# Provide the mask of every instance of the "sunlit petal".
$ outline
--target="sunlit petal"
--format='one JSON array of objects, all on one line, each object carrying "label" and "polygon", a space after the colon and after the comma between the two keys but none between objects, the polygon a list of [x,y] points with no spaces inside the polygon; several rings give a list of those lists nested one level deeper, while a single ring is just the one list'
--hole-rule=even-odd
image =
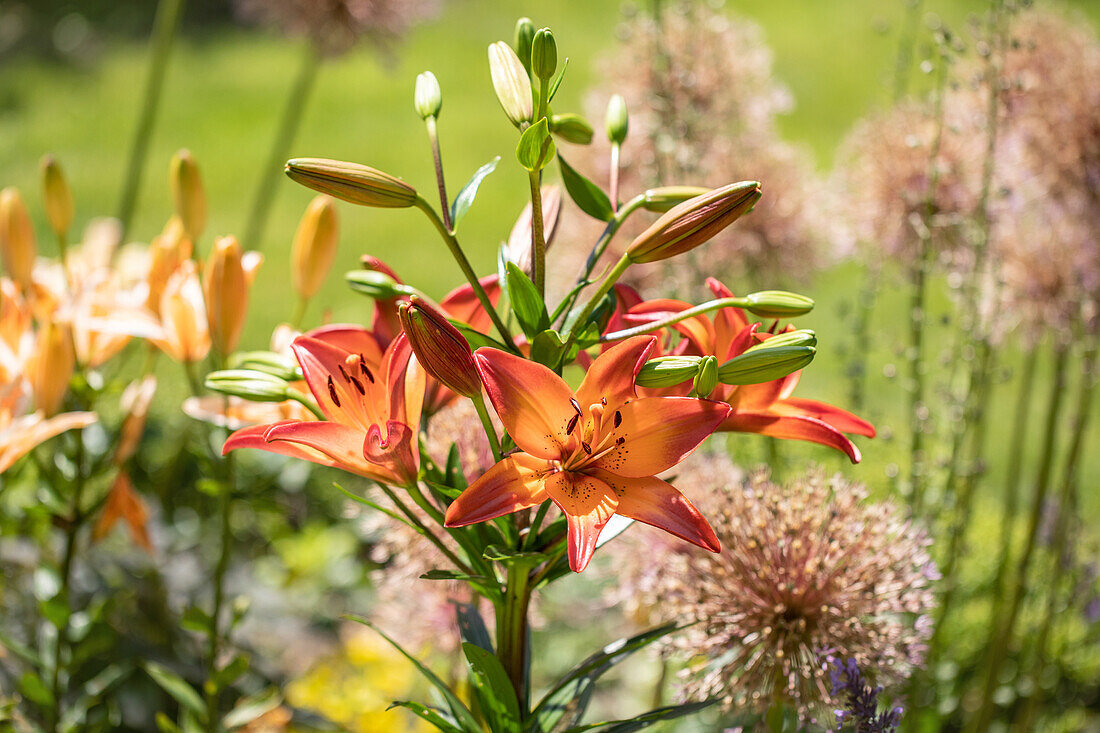
[{"label": "sunlit petal", "polygon": [[832,447],[846,454],[854,464],[861,460],[861,452],[845,435],[830,425],[816,418],[799,416],[784,416],[769,412],[749,412],[735,411],[725,420],[719,429],[723,431],[748,432],[784,439],[804,440]]},{"label": "sunlit petal", "polygon": [[573,572],[582,572],[593,556],[600,533],[616,510],[618,499],[613,489],[604,482],[591,476],[567,471],[562,471],[549,475],[544,484],[546,492],[562,511],[567,521],[569,563]]},{"label": "sunlit petal", "polygon": [[635,396],[635,381],[637,374],[656,345],[656,338],[652,336],[637,336],[617,344],[599,356],[590,367],[575,397],[583,408],[598,402],[603,398],[612,407],[619,405]]},{"label": "sunlit petal", "polygon": [[489,520],[542,503],[548,498],[543,486],[545,476],[553,470],[548,462],[519,452],[497,463],[460,494],[448,507],[445,517],[445,527],[457,527]]},{"label": "sunlit petal", "polygon": [[812,400],[789,397],[773,405],[772,411],[778,413],[786,415],[798,415],[815,418],[828,424],[843,433],[860,435],[872,438],[876,436],[876,430],[872,424],[849,412],[829,404]]}]

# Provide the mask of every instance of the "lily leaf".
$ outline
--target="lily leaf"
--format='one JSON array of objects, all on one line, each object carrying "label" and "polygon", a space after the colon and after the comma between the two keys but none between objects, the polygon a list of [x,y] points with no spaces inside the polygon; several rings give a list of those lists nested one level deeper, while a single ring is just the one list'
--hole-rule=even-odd
[{"label": "lily leaf", "polygon": [[548,103],[553,100],[561,84],[567,67],[569,62],[569,57],[566,57],[560,69],[551,81],[549,85],[548,98]]},{"label": "lily leaf", "polygon": [[488,652],[493,653],[493,644],[488,630],[476,605],[452,600],[450,602],[455,606],[456,618],[462,640],[476,645],[484,649]]},{"label": "lily leaf", "polygon": [[281,697],[277,689],[273,688],[242,699],[224,717],[222,722],[226,729],[231,729],[249,724],[277,707],[281,704]]},{"label": "lily leaf", "polygon": [[471,687],[478,696],[484,712],[491,721],[491,729],[500,733],[520,733],[520,715],[518,702],[512,685],[500,661],[490,652],[475,644],[464,642],[462,648],[467,660],[471,678]]},{"label": "lily leaf", "polygon": [[606,222],[613,218],[614,212],[610,199],[597,185],[578,172],[567,163],[563,157],[559,155],[558,159],[563,183],[569,195],[582,211],[596,219]]},{"label": "lily leaf", "polygon": [[483,581],[487,579],[484,576],[478,575],[472,575],[444,569],[431,569],[419,576],[420,579],[433,580],[448,580],[465,581],[476,580]]},{"label": "lily leaf", "polygon": [[507,289],[512,308],[525,334],[530,339],[550,326],[549,315],[544,301],[535,286],[523,271],[513,263],[509,262],[505,265],[506,271]]},{"label": "lily leaf", "polygon": [[548,120],[544,117],[524,131],[518,143],[516,152],[517,158],[523,167],[532,173],[540,170],[548,164],[556,155],[556,149],[550,133]]},{"label": "lily leaf", "polygon": [[530,564],[535,564],[547,559],[545,554],[537,552],[529,552],[514,550],[503,548],[498,545],[491,545],[485,548],[483,555],[484,559],[506,563],[511,562],[524,562]]},{"label": "lily leaf", "polygon": [[474,173],[451,203],[451,212],[452,229],[457,229],[459,221],[463,218],[475,200],[479,186],[486,177],[494,171],[500,160],[500,156],[496,156],[493,160],[483,165]]},{"label": "lily leaf", "polygon": [[663,707],[652,710],[630,719],[615,721],[609,721],[570,728],[563,733],[582,733],[586,731],[600,730],[606,733],[631,733],[648,727],[658,722],[669,720],[694,714],[716,703],[717,699]]},{"label": "lily leaf", "polygon": [[552,369],[556,368],[561,362],[561,357],[563,352],[564,342],[560,335],[555,330],[547,329],[537,334],[531,341],[531,359]]},{"label": "lily leaf", "polygon": [[401,707],[410,710],[420,718],[433,725],[438,729],[447,733],[466,733],[460,728],[454,724],[445,716],[443,711],[412,701],[395,701],[386,709],[392,709],[396,707]]},{"label": "lily leaf", "polygon": [[200,694],[184,679],[175,672],[160,664],[150,661],[146,661],[143,666],[145,670],[154,681],[160,687],[183,707],[191,712],[201,719],[205,719],[206,713],[206,706]]},{"label": "lily leaf", "polygon": [[485,346],[489,346],[496,349],[508,351],[508,347],[499,341],[490,336],[479,331],[465,323],[458,321],[450,320],[449,322],[463,335],[472,350]]}]

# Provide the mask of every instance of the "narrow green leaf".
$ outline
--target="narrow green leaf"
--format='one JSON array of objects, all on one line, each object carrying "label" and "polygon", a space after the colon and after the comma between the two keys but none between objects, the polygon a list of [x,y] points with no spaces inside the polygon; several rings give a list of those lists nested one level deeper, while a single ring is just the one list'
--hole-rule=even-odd
[{"label": "narrow green leaf", "polygon": [[549,315],[544,301],[535,286],[523,271],[513,263],[507,262],[506,267],[508,290],[512,310],[516,316],[522,329],[529,339],[533,339],[535,335],[550,327]]},{"label": "narrow green leaf", "polygon": [[563,340],[557,332],[551,329],[547,329],[537,334],[531,341],[531,359],[552,369],[556,368],[561,362],[564,344]]},{"label": "narrow green leaf", "polygon": [[462,322],[451,320],[451,324],[459,330],[467,341],[472,351],[485,346],[507,351],[509,349],[504,344],[488,335],[480,332],[471,326]]},{"label": "narrow green leaf", "polygon": [[277,689],[273,688],[242,699],[224,717],[222,721],[224,727],[230,729],[246,725],[252,722],[279,706],[282,701],[281,695]]},{"label": "narrow green leaf", "polygon": [[516,155],[521,165],[529,171],[533,172],[543,169],[556,154],[556,148],[552,140],[547,119],[543,118],[526,129],[522,135],[517,146]]},{"label": "narrow green leaf", "polygon": [[462,648],[467,660],[471,678],[471,687],[478,696],[484,712],[491,720],[491,728],[496,733],[517,733],[520,729],[520,716],[519,707],[515,692],[501,663],[492,653],[475,644],[464,642]]},{"label": "narrow green leaf", "polygon": [[472,713],[446,684],[425,665],[406,651],[403,647],[379,629],[370,621],[364,617],[353,615],[349,615],[344,617],[357,622],[370,628],[378,634],[397,651],[414,665],[421,674],[443,697],[449,710],[461,728],[470,731],[479,731],[481,728]]},{"label": "narrow green leaf", "polygon": [[205,719],[206,709],[202,698],[196,690],[185,680],[173,671],[157,663],[150,661],[146,661],[143,666],[145,670],[154,681],[170,696],[186,709],[189,710],[201,719]]},{"label": "narrow green leaf", "polygon": [[658,722],[674,719],[694,714],[716,703],[717,699],[663,707],[652,710],[630,719],[597,723],[580,726],[567,729],[564,733],[581,733],[594,730],[600,730],[606,733],[631,733],[648,727]]},{"label": "narrow green leaf", "polygon": [[535,552],[525,552],[501,547],[497,545],[491,545],[485,548],[483,555],[484,559],[506,563],[511,562],[518,562],[537,563],[547,559],[543,553]]},{"label": "narrow green leaf", "polygon": [[18,687],[21,694],[26,698],[37,705],[44,708],[48,708],[52,706],[54,701],[54,697],[51,691],[39,676],[33,672],[29,671],[23,674],[19,680]]},{"label": "narrow green leaf", "polygon": [[197,607],[193,606],[187,609],[180,620],[180,626],[186,630],[198,633],[207,633],[211,627],[210,616],[203,610]]},{"label": "narrow green leaf", "polygon": [[433,725],[438,729],[447,733],[465,733],[462,729],[455,725],[443,716],[443,711],[412,701],[395,701],[387,709],[392,709],[396,707],[401,707],[410,710],[420,718]]},{"label": "narrow green leaf", "polygon": [[374,501],[358,495],[344,488],[334,481],[333,486],[349,498],[361,504],[383,513],[393,519],[407,525],[411,526],[406,518]]},{"label": "narrow green leaf", "polygon": [[431,569],[419,576],[421,579],[432,580],[448,580],[465,581],[476,580],[483,581],[487,579],[483,576],[479,575],[474,575],[443,569]]},{"label": "narrow green leaf", "polygon": [[450,602],[455,606],[456,618],[462,641],[474,644],[493,654],[493,644],[488,630],[478,608],[475,604],[463,603],[452,599]]},{"label": "narrow green leaf", "polygon": [[182,729],[173,722],[165,713],[158,711],[155,717],[155,722],[159,731],[162,733],[182,733]]},{"label": "narrow green leaf", "polygon": [[230,662],[216,672],[214,676],[215,682],[219,689],[228,686],[234,682],[247,671],[250,665],[249,660],[245,655],[236,655]]},{"label": "narrow green leaf", "polygon": [[606,222],[613,218],[614,212],[610,199],[599,187],[574,169],[559,155],[558,160],[564,186],[572,199],[582,211],[596,219]]},{"label": "narrow green leaf", "polygon": [[558,90],[561,84],[567,67],[569,62],[569,57],[566,57],[561,67],[555,76],[551,81],[549,85],[548,102],[552,101]]},{"label": "narrow green leaf", "polygon": [[497,155],[494,159],[480,167],[471,177],[459,192],[452,202],[451,207],[451,217],[453,229],[457,229],[459,221],[463,218],[475,200],[479,186],[486,177],[494,171],[501,158]]},{"label": "narrow green leaf", "polygon": [[42,662],[41,657],[31,648],[12,638],[2,631],[0,631],[0,647],[12,653],[34,667],[42,667]]}]

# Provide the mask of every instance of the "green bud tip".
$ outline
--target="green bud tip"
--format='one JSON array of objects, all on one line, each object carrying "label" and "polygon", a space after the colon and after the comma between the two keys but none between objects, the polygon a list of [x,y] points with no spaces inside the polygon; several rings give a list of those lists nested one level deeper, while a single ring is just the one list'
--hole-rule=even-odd
[{"label": "green bud tip", "polygon": [[530,74],[530,64],[533,38],[536,32],[535,26],[532,20],[526,17],[522,17],[517,21],[515,29],[515,47],[518,57],[526,71]]},{"label": "green bud tip", "polygon": [[615,94],[609,99],[605,119],[607,135],[610,142],[615,145],[621,145],[626,139],[629,128],[629,119],[625,100],[620,94]]},{"label": "green bud tip", "polygon": [[587,145],[591,143],[594,133],[592,126],[582,117],[573,113],[552,115],[550,122],[550,128],[553,133],[568,142],[583,145]]},{"label": "green bud tip", "polygon": [[438,117],[442,103],[441,90],[437,79],[431,71],[425,71],[417,76],[414,89],[414,107],[417,113],[423,120]]},{"label": "green bud tip", "polygon": [[788,318],[800,316],[809,313],[813,308],[815,304],[811,298],[791,292],[790,291],[762,291],[746,295],[745,299],[748,303],[744,309],[761,318]]},{"label": "green bud tip", "polygon": [[513,49],[504,42],[495,42],[488,47],[488,55],[491,79],[497,98],[510,121],[517,127],[532,120],[534,114],[531,81],[528,72]]},{"label": "green bud tip", "polygon": [[285,381],[268,373],[247,369],[232,369],[213,372],[206,377],[205,385],[208,389],[223,394],[240,397],[251,401],[268,402],[279,402],[287,399],[287,385]]},{"label": "green bud tip", "polygon": [[550,28],[544,28],[537,31],[533,37],[531,51],[531,73],[545,83],[552,77],[557,67],[557,52],[555,40]]},{"label": "green bud tip", "polygon": [[646,362],[640,371],[636,380],[637,385],[643,387],[662,388],[674,386],[693,378],[698,372],[702,358],[695,356],[670,356],[656,358]]},{"label": "green bud tip", "polygon": [[698,397],[707,398],[717,386],[718,382],[718,362],[716,357],[712,355],[706,355],[700,362],[697,373],[694,380],[694,389]]},{"label": "green bud tip", "polygon": [[812,361],[817,351],[813,346],[779,346],[765,349],[751,349],[718,367],[718,380],[725,384],[736,385],[756,384],[770,382],[784,377],[803,368]]},{"label": "green bud tip", "polygon": [[362,293],[379,300],[387,300],[409,295],[415,292],[412,288],[396,281],[387,273],[369,270],[355,270],[347,272],[345,278],[350,287],[357,292]]}]

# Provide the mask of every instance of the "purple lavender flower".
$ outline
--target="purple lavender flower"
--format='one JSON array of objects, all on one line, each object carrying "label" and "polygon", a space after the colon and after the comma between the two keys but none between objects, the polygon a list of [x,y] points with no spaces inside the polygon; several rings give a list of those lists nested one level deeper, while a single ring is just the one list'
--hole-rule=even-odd
[{"label": "purple lavender flower", "polygon": [[878,707],[878,698],[883,689],[881,686],[873,686],[865,680],[854,658],[841,661],[829,656],[827,660],[832,687],[833,698],[843,698],[846,707],[834,711],[837,719],[837,731],[842,730],[846,724],[852,725],[855,733],[894,733],[900,724],[903,713],[901,706],[880,713]]}]

